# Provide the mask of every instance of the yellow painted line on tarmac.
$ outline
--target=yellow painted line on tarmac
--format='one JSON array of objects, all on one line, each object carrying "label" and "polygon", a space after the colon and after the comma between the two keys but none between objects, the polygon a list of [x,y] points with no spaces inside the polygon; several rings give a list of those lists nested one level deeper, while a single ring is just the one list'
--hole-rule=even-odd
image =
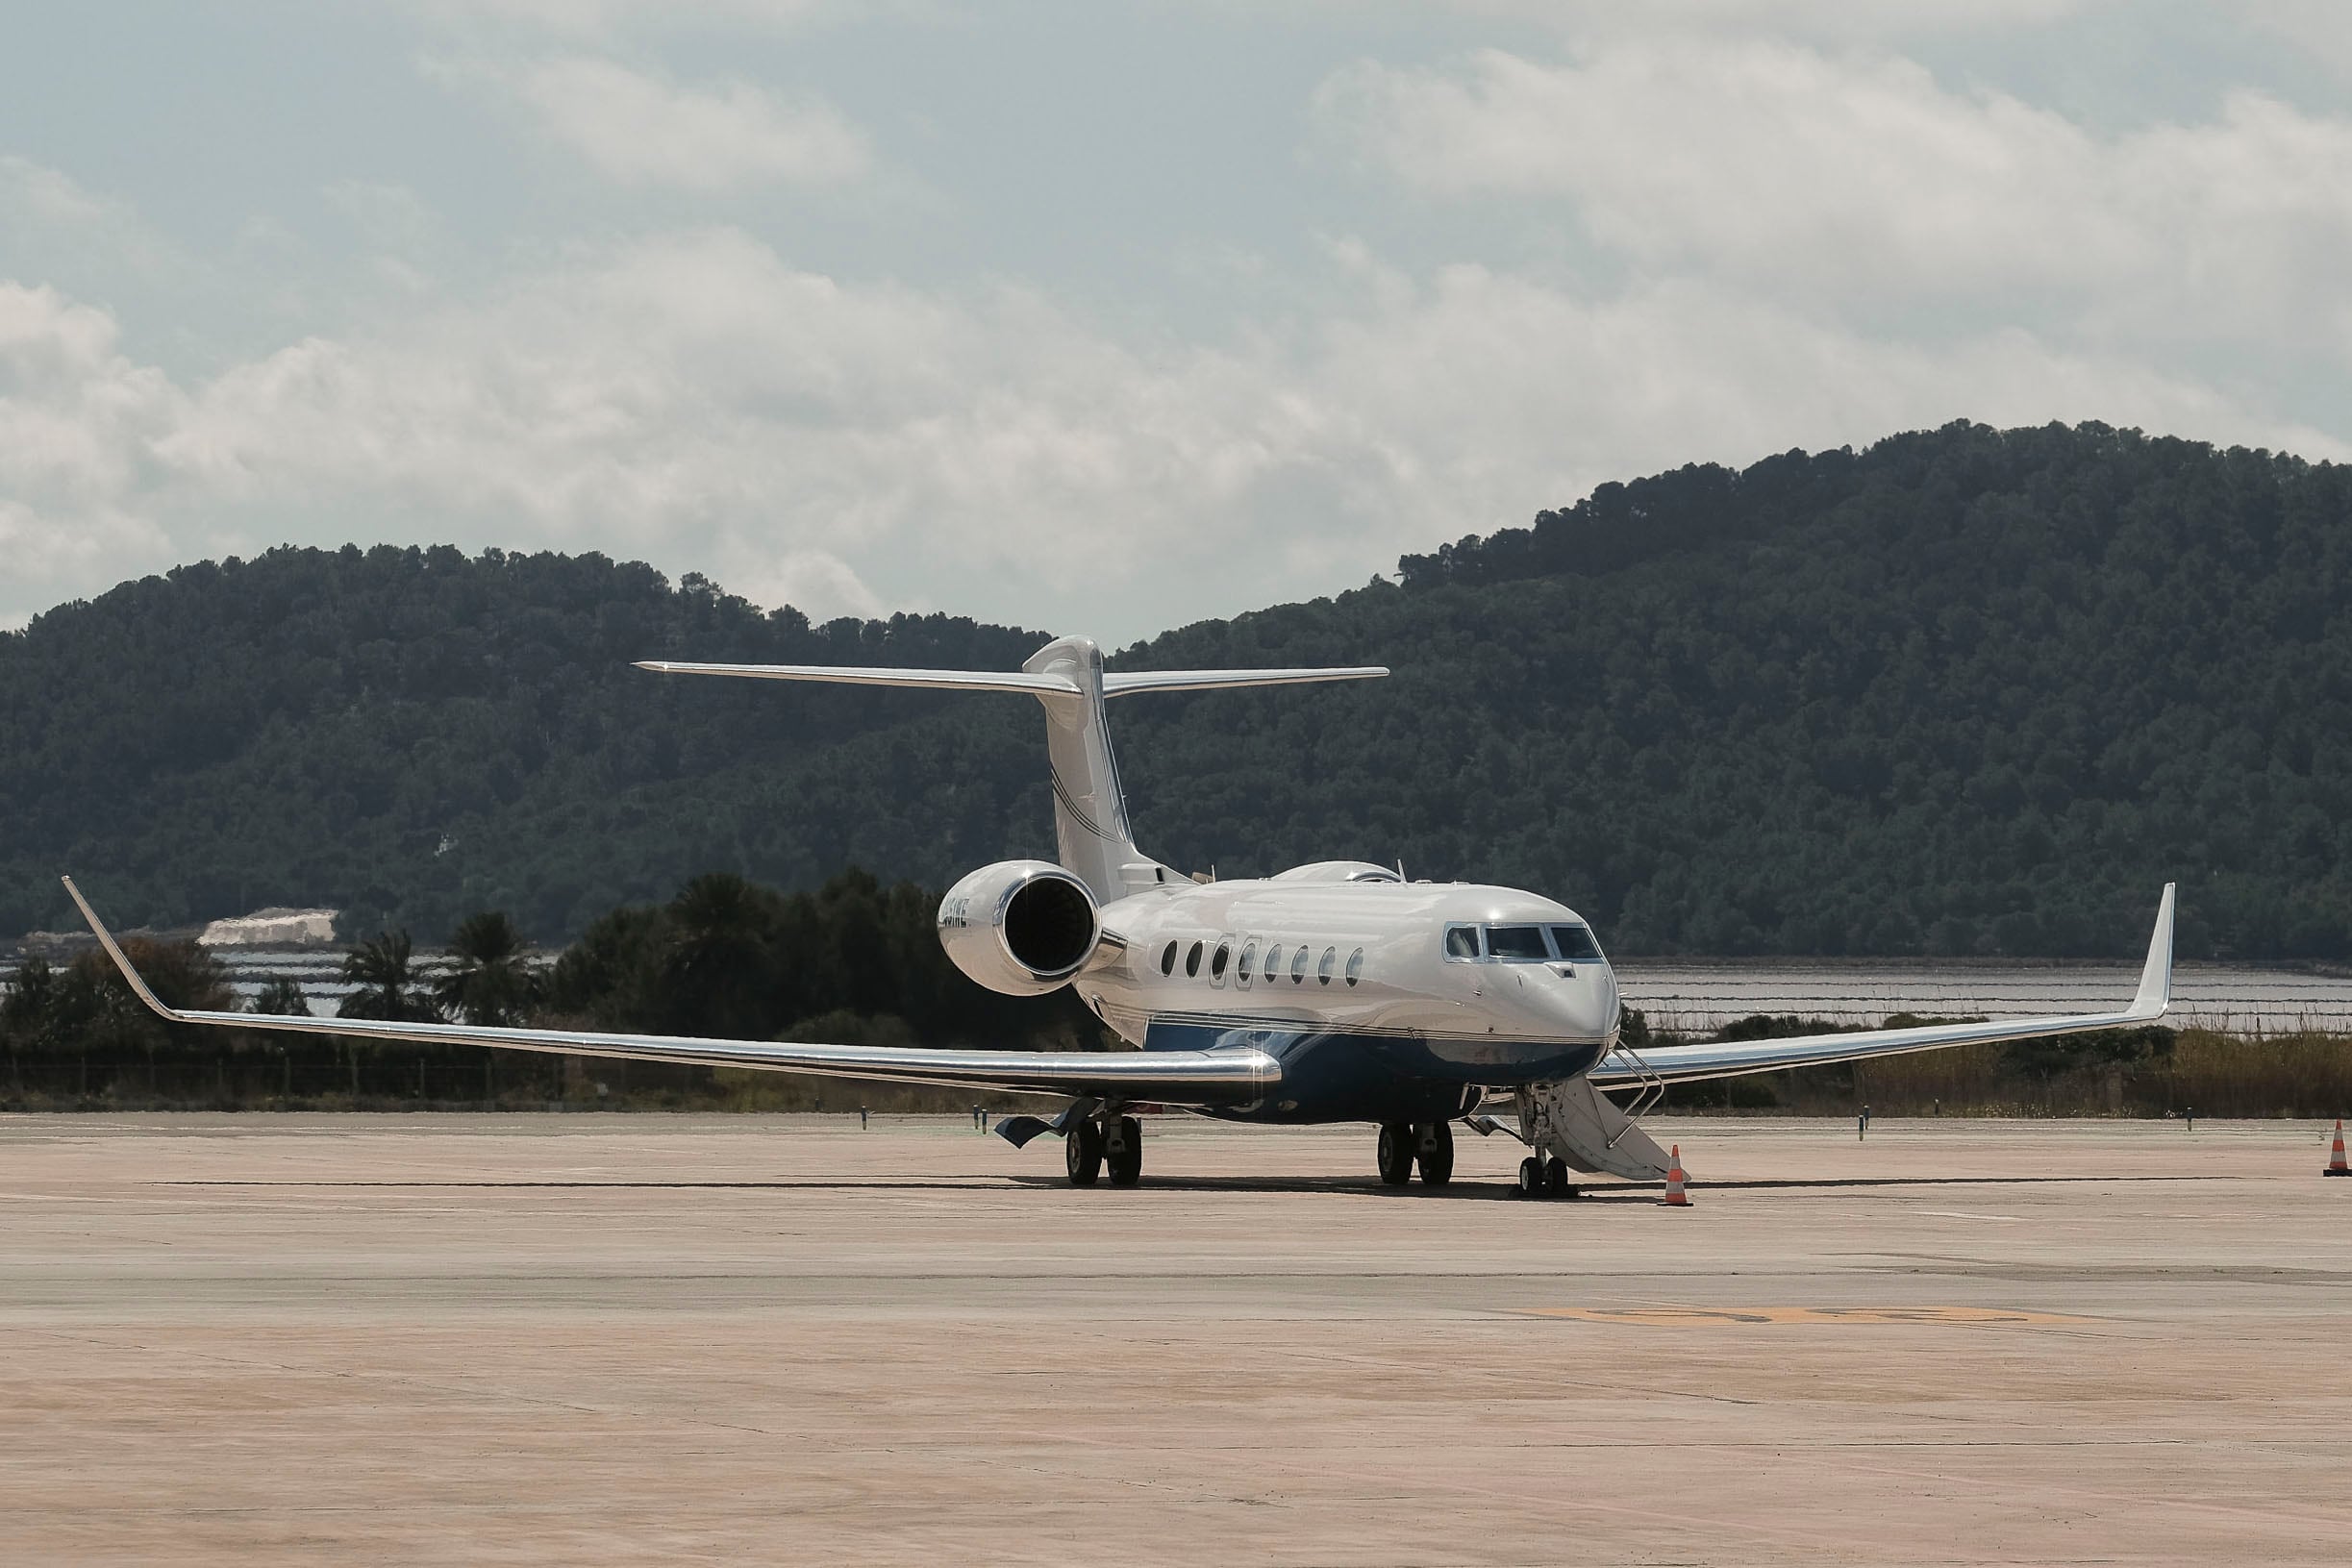
[{"label": "yellow painted line on tarmac", "polygon": [[1619,1308],[1552,1307],[1517,1308],[1521,1314],[1588,1322],[1660,1327],[1791,1324],[2077,1324],[2095,1320],[2073,1315],[2012,1308],[1950,1306],[1814,1307],[1779,1306],[1743,1307],[1640,1307]]}]

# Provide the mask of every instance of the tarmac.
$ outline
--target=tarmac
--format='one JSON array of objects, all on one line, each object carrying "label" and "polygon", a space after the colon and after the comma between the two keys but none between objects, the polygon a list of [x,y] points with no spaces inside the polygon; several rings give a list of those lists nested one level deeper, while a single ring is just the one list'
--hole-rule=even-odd
[{"label": "tarmac", "polygon": [[1464,1134],[1451,1188],[1380,1188],[1368,1127],[1275,1132],[1153,1118],[1140,1188],[1066,1189],[1054,1138],[1018,1152],[950,1119],[552,1115],[0,1116],[0,1563],[958,1562],[1046,1558],[1111,1563],[2343,1563],[2352,1546],[2352,1182],[2320,1181],[2328,1134],[2311,1122],[1878,1122],[1694,1119],[1651,1124],[1683,1149],[1695,1207],[1612,1185],[1575,1203],[1508,1198],[1516,1144]]}]

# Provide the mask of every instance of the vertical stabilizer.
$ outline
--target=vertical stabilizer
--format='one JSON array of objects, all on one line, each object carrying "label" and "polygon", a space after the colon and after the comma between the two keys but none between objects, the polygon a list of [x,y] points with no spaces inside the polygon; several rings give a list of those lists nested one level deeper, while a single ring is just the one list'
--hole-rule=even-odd
[{"label": "vertical stabilizer", "polygon": [[1106,718],[1103,660],[1098,644],[1085,637],[1063,637],[1047,644],[1023,663],[1024,672],[1067,683],[1073,690],[1038,692],[1048,717],[1048,745],[1060,862],[1083,881],[1100,902],[1109,902],[1164,878],[1164,869],[1141,855],[1135,847]]}]

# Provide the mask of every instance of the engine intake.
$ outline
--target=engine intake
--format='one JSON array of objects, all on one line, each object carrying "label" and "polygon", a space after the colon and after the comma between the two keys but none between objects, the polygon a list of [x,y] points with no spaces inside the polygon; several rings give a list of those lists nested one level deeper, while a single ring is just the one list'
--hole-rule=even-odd
[{"label": "engine intake", "polygon": [[1094,899],[1082,882],[1068,870],[1045,861],[1026,860],[995,863],[970,873],[946,893],[937,921],[942,947],[959,969],[977,983],[1005,994],[1037,996],[1067,983],[1092,957],[1102,937]]}]

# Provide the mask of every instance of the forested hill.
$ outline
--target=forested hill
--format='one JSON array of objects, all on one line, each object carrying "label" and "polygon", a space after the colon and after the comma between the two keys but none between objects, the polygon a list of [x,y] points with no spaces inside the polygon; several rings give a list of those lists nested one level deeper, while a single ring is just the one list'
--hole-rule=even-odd
[{"label": "forested hill", "polygon": [[[1564,896],[1621,952],[2122,954],[2138,950],[2163,881],[2182,881],[2184,954],[2352,958],[2352,469],[2087,426],[2002,432],[1959,424],[1853,452],[1791,453],[1739,472],[1698,466],[1600,490],[1570,510],[1402,561],[1402,582],[1177,631],[1119,657],[1123,666],[1387,662],[1396,677],[1354,686],[1125,699],[1113,711],[1139,837],[1164,859],[1235,876],[1335,855],[1405,861],[1409,875],[1505,880]],[[1024,701],[658,679],[626,667],[645,656],[1013,667],[1042,635],[935,617],[820,627],[604,560],[383,550],[277,553],[129,585],[0,639],[0,931],[65,920],[53,874],[73,867],[124,920],[183,921],[274,904],[326,903],[436,936],[474,908],[504,908],[544,940],[713,868],[806,886],[849,861],[938,885],[973,862],[1051,849],[1039,714]]]}]

